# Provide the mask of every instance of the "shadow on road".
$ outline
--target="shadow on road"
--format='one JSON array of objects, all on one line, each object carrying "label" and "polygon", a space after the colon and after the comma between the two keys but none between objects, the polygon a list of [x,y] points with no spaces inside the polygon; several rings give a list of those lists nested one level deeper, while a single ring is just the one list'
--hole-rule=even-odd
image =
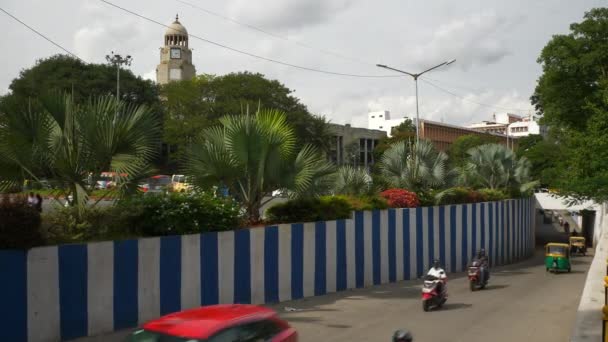
[{"label": "shadow on road", "polygon": [[472,307],[472,304],[458,303],[446,303],[441,309],[441,311],[446,311],[462,309],[467,309]]},{"label": "shadow on road", "polygon": [[482,290],[483,291],[490,291],[503,289],[509,287],[509,285],[489,285]]}]

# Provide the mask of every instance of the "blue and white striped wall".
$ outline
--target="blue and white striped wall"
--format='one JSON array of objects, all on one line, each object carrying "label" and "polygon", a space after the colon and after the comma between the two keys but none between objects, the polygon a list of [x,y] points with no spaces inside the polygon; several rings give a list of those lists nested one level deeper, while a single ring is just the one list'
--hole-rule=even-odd
[{"label": "blue and white striped wall", "polygon": [[221,303],[268,303],[321,295],[332,292],[416,278],[423,274],[435,257],[441,259],[449,273],[462,271],[477,249],[486,247],[493,265],[511,263],[533,254],[533,200],[521,200],[380,211],[355,212],[353,219],[299,224],[290,224],[225,232],[36,248],[29,251],[0,251],[0,341],[59,341],[132,327],[164,314],[202,305]]}]

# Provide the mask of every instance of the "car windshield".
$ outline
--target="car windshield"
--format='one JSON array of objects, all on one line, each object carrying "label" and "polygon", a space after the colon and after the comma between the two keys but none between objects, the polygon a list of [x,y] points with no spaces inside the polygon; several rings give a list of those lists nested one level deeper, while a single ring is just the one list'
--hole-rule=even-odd
[{"label": "car windshield", "polygon": [[175,182],[180,183],[181,183],[185,182],[186,178],[186,177],[182,175],[183,176],[175,176]]},{"label": "car windshield", "polygon": [[154,332],[149,331],[147,330],[141,329],[134,332],[125,339],[124,342],[202,342],[205,340],[195,339],[191,339],[179,337],[171,336]]}]

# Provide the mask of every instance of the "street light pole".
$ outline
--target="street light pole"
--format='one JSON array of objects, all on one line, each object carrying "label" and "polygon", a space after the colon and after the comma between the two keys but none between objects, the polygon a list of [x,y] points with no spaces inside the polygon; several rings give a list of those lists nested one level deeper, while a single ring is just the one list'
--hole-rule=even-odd
[{"label": "street light pole", "polygon": [[422,75],[428,72],[438,68],[442,66],[446,66],[451,64],[456,61],[453,59],[448,61],[447,61],[432,67],[423,71],[419,73],[412,73],[405,71],[393,68],[385,65],[377,64],[377,66],[383,68],[405,74],[410,76],[414,78],[415,83],[416,95],[416,141],[418,144],[420,134],[419,131],[420,127],[419,112],[418,87],[418,78]]},{"label": "street light pole", "polygon": [[116,80],[117,78],[116,102],[117,100],[116,111],[117,116],[118,114],[119,105],[120,97],[120,69],[121,65],[131,66],[132,58],[129,54],[125,58],[120,55],[113,52],[112,50],[111,55],[106,55],[106,60],[112,65],[116,66],[117,75]]}]

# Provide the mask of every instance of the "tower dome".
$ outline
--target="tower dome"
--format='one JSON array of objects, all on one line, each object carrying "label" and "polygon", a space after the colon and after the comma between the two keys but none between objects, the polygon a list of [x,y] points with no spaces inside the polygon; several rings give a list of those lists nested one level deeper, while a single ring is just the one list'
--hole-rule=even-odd
[{"label": "tower dome", "polygon": [[170,24],[165,32],[165,46],[181,46],[188,47],[188,34],[187,30],[179,21],[178,15],[176,15],[175,20],[172,24]]}]

